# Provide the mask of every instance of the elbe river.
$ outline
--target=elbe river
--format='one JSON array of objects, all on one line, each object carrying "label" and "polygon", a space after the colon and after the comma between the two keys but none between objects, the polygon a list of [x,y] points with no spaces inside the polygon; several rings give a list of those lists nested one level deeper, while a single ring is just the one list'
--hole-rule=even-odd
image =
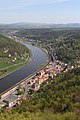
[{"label": "elbe river", "polygon": [[24,66],[18,70],[17,70],[11,74],[4,77],[5,78],[0,79],[0,94],[11,88],[11,87],[15,85],[22,80],[35,72],[39,69],[40,69],[41,66],[45,64],[49,61],[48,55],[43,51],[39,48],[28,44],[26,44],[27,48],[29,48],[32,52],[32,54],[31,61],[30,61]]}]

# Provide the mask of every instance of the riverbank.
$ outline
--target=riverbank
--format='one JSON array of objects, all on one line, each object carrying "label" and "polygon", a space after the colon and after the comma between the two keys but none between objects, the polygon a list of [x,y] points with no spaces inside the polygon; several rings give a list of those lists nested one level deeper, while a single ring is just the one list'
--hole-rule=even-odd
[{"label": "riverbank", "polygon": [[14,72],[8,75],[0,80],[0,93],[2,93],[7,90],[11,88],[13,86],[17,84],[30,75],[34,73],[38,70],[45,64],[49,61],[49,58],[46,53],[39,48],[28,44],[25,44],[27,48],[31,50],[32,54],[31,60],[25,65],[18,70],[17,70]]},{"label": "riverbank", "polygon": [[7,67],[0,68],[0,74],[1,72],[0,76],[0,79],[7,76],[8,75],[14,72],[27,64],[31,58],[32,54],[30,49],[28,54],[27,52],[27,58],[24,60],[19,60],[11,65],[5,66]]},{"label": "riverbank", "polygon": [[48,55],[48,48],[47,47],[43,45],[38,43],[39,42],[35,43],[37,42],[33,42],[29,44],[33,44],[31,45],[38,47],[42,50]]},{"label": "riverbank", "polygon": [[28,48],[27,50],[27,47],[20,43],[18,43],[15,41],[7,37],[0,34],[0,79],[6,76],[19,69],[26,64],[27,64],[28,60],[31,56],[31,52]]}]

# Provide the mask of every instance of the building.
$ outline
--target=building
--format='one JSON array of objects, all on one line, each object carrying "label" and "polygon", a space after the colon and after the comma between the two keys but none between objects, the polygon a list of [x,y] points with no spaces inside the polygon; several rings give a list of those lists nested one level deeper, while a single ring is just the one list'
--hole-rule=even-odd
[{"label": "building", "polygon": [[5,102],[8,108],[9,107],[14,107],[12,106],[16,105],[18,98],[18,97],[12,94],[10,95],[2,101]]},{"label": "building", "polygon": [[38,83],[33,83],[33,84],[30,89],[30,90],[34,91],[39,90],[40,86]]}]

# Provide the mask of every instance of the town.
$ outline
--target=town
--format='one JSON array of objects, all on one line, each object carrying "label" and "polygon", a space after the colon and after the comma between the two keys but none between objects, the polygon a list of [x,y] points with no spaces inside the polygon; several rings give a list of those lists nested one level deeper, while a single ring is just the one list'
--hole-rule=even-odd
[{"label": "town", "polygon": [[44,67],[38,71],[34,74],[32,75],[28,78],[27,78],[22,82],[17,85],[18,86],[13,87],[13,88],[2,95],[0,97],[1,97],[0,102],[0,108],[7,108],[5,109],[9,110],[21,104],[24,99],[28,99],[28,95],[31,94],[35,91],[39,90],[41,84],[45,82],[47,83],[49,82],[49,78],[53,78],[60,74],[60,73],[65,72],[66,72],[70,69],[67,64],[64,64],[64,63],[57,60],[55,63],[51,62],[50,62]]}]

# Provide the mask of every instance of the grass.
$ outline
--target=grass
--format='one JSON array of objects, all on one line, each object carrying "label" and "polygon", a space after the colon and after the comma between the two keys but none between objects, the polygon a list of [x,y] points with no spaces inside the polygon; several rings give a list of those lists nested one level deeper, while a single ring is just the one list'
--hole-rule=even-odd
[{"label": "grass", "polygon": [[3,62],[0,62],[0,79],[10,74],[24,66],[24,65],[28,63],[28,62],[31,57],[31,52],[30,55],[29,54],[26,60],[18,60],[14,63],[10,63],[8,64],[5,60],[5,63],[3,59]]}]

